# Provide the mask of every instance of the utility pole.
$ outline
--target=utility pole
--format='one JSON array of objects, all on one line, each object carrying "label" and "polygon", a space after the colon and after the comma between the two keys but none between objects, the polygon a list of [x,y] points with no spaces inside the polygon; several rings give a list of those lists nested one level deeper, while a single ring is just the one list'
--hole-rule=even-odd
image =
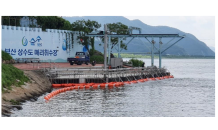
[{"label": "utility pole", "polygon": [[107,24],[105,24],[104,27],[104,68],[106,71],[107,65]]},{"label": "utility pole", "polygon": [[151,55],[151,66],[154,66],[154,47],[155,41],[153,40],[153,36],[152,38],[152,42],[151,46],[152,44]]},{"label": "utility pole", "polygon": [[161,66],[162,58],[161,50],[162,40],[161,42],[162,37],[159,37],[159,67],[161,70]]}]

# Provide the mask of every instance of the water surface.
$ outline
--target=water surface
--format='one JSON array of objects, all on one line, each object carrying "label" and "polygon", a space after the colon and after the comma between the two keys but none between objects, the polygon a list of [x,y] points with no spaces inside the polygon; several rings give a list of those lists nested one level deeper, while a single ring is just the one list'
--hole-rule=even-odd
[{"label": "water surface", "polygon": [[[180,117],[184,116],[188,117],[192,116],[196,117],[215,116],[215,59],[163,59],[162,65],[168,69],[173,74],[175,78],[155,81],[150,81],[142,83],[127,85],[123,87],[110,89],[82,90],[75,91],[75,90],[59,94],[52,98],[47,102],[43,101],[46,94],[38,98],[38,100],[34,102],[28,101],[23,104],[23,109],[14,111],[11,116],[42,116],[40,117],[48,116],[81,117],[79,116],[87,117],[91,116],[92,117],[124,117],[163,117]],[[143,59],[147,65],[150,65],[150,59]],[[158,65],[158,60],[155,60],[155,65]],[[128,60],[127,58],[123,60]]]}]

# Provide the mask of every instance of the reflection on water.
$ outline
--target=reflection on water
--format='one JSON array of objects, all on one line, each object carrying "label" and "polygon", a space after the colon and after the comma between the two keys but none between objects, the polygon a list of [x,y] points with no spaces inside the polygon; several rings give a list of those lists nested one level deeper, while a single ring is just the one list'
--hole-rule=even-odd
[{"label": "reflection on water", "polygon": [[[209,61],[199,61],[203,63],[198,65],[194,62],[200,62],[191,60],[189,61],[184,60],[180,60],[180,64],[177,70],[173,69],[175,78],[156,81],[150,81],[142,83],[136,84],[126,85],[122,87],[110,89],[97,89],[70,91],[57,95],[49,100],[49,102],[45,102],[42,95],[36,102],[27,101],[23,106],[23,110],[13,111],[12,116],[61,116],[71,117],[90,116],[100,117],[105,116],[109,117],[113,116],[118,117],[122,116],[129,117],[133,116],[136,117],[141,117],[147,116],[151,117],[156,116],[215,116],[215,74],[214,59],[211,64],[207,64]],[[167,68],[172,68],[176,64],[174,63],[169,63]],[[184,65],[191,67],[186,70]],[[207,67],[202,67],[202,64]],[[206,68],[210,66],[210,69]],[[188,75],[184,75],[185,72]],[[195,69],[200,68],[202,69]]]}]

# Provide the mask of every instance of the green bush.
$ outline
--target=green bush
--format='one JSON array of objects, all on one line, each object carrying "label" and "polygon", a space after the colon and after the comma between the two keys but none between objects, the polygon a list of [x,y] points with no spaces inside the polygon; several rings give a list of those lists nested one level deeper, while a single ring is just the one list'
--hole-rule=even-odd
[{"label": "green bush", "polygon": [[92,49],[90,49],[90,56],[94,55],[94,54],[96,50],[95,51],[92,47]]},{"label": "green bush", "polygon": [[96,63],[104,63],[104,57],[99,55],[94,55],[90,57],[90,62],[94,61],[95,59]]},{"label": "green bush", "polygon": [[130,58],[130,61],[133,65],[135,67],[141,67],[143,63],[143,61],[141,60],[136,59],[132,58],[131,60]]},{"label": "green bush", "polygon": [[18,69],[12,65],[8,64],[2,64],[2,89],[4,88],[11,89],[10,85],[11,87],[11,85],[20,86],[25,84],[23,83],[29,81],[29,78],[24,75],[23,71],[22,71]]},{"label": "green bush", "polygon": [[2,49],[2,59],[5,60],[11,60],[12,58],[12,56],[4,51]]}]

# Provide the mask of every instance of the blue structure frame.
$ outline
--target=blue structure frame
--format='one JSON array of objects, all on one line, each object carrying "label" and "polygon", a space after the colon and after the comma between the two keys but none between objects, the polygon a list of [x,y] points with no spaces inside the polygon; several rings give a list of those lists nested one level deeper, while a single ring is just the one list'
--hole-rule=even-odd
[{"label": "blue structure frame", "polygon": [[[141,37],[146,39],[151,45],[151,66],[154,66],[154,54],[159,54],[159,68],[161,68],[162,60],[162,53],[169,49],[170,48],[184,38],[185,38],[185,35],[181,36],[178,34],[129,34],[125,35],[121,34],[107,34],[109,44],[108,45],[108,64],[110,64],[110,55],[111,49],[110,51],[111,45],[111,38],[118,38],[118,57],[120,57],[120,52],[121,54],[122,48],[120,51],[120,38],[133,38],[125,45],[128,45],[133,39],[138,37],[139,38]],[[178,40],[164,50],[162,52],[162,38],[172,38],[168,43],[167,41],[166,45],[171,42],[176,38],[180,38]],[[88,34],[85,36],[92,37],[104,37],[104,34]],[[155,43],[154,38],[159,38],[159,49],[154,46]],[[138,53],[136,52],[127,52],[130,53]],[[150,38],[152,39],[150,42],[148,38]],[[158,51],[154,53],[154,50]]]}]

